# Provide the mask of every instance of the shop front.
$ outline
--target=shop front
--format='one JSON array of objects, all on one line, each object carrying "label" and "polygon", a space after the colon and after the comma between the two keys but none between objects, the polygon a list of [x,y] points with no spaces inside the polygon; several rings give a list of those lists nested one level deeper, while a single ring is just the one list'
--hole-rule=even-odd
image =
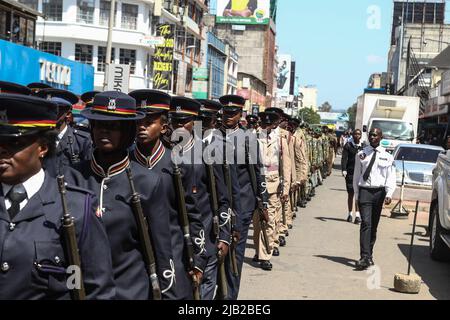
[{"label": "shop front", "polygon": [[0,40],[0,80],[12,82],[24,85],[34,82],[39,82],[47,84],[53,87],[68,90],[78,95],[88,91],[92,91],[94,87],[94,68],[90,65],[84,64],[43,52],[27,47],[2,40]]}]

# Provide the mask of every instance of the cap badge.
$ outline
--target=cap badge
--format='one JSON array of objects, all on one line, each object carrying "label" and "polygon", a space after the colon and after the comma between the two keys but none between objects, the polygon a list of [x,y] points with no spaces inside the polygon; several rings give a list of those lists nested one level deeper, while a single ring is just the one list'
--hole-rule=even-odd
[{"label": "cap badge", "polygon": [[141,103],[141,107],[144,108],[147,106],[147,100],[142,100]]},{"label": "cap badge", "polygon": [[7,112],[6,110],[1,110],[0,113],[0,124],[6,124],[8,123]]},{"label": "cap badge", "polygon": [[181,106],[177,106],[176,108],[176,112],[179,113],[183,112],[182,111],[182,110]]},{"label": "cap badge", "polygon": [[47,94],[47,95],[46,99],[49,100],[53,99],[52,98],[52,95],[51,94]]},{"label": "cap badge", "polygon": [[107,110],[110,111],[115,111],[116,109],[116,100],[114,99],[110,99],[108,105]]}]

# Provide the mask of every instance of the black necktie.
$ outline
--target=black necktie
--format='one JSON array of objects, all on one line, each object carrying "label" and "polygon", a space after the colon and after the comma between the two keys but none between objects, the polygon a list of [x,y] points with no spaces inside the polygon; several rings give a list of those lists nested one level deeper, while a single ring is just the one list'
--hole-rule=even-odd
[{"label": "black necktie", "polygon": [[11,207],[8,210],[9,216],[10,214],[10,219],[13,220],[16,215],[20,212],[20,203],[26,199],[27,198],[27,194],[25,189],[23,185],[19,184],[14,186],[13,187],[9,192],[7,196],[11,203]]},{"label": "black necktie", "polygon": [[363,176],[363,180],[366,181],[369,179],[372,169],[376,159],[377,151],[378,150],[374,149],[373,155],[368,167],[365,172]]}]

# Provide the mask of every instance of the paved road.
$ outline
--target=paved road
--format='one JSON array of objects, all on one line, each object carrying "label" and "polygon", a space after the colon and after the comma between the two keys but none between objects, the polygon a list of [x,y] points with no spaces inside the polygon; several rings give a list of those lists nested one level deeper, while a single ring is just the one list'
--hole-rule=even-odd
[{"label": "paved road", "polygon": [[423,278],[422,289],[420,295],[404,295],[393,291],[393,278],[396,273],[406,273],[408,252],[412,229],[412,217],[408,220],[390,219],[388,211],[384,212],[380,224],[377,243],[375,248],[374,259],[377,266],[369,271],[354,271],[354,265],[359,256],[359,226],[346,222],[346,191],[340,172],[336,170],[317,191],[317,195],[305,210],[300,211],[293,230],[288,238],[288,246],[281,249],[281,256],[272,258],[273,271],[267,272],[260,269],[252,262],[254,252],[252,240],[249,240],[244,267],[241,293],[240,300],[254,299],[297,300],[304,299],[357,300],[406,299],[450,299],[450,264],[442,264],[431,261],[428,255],[428,238],[424,237],[428,216],[426,212],[419,214],[414,250],[413,270]]}]

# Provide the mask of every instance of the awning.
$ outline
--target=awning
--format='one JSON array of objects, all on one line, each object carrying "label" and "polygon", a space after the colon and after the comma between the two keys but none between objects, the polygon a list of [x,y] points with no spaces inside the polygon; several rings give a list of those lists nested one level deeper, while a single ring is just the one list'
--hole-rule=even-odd
[{"label": "awning", "polygon": [[30,7],[15,0],[0,0],[0,4],[6,4],[13,7],[17,10],[20,11],[30,14],[37,17],[38,16],[43,17],[45,16],[41,13],[31,8]]},{"label": "awning", "polygon": [[428,64],[428,67],[435,67],[441,69],[450,69],[450,46],[449,46],[445,49]]}]

